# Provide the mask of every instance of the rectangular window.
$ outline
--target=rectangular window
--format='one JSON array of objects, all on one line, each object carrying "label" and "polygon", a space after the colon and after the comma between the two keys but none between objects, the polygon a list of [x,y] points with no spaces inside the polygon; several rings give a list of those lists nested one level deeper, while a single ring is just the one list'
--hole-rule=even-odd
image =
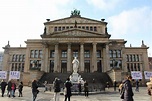
[{"label": "rectangular window", "polygon": [[121,56],[121,50],[117,50],[117,57],[120,58]]},{"label": "rectangular window", "polygon": [[50,50],[50,57],[53,58],[54,58],[55,54],[55,51],[54,50]]},{"label": "rectangular window", "polygon": [[86,26],[86,30],[89,30],[89,28],[90,27]]},{"label": "rectangular window", "polygon": [[83,27],[82,25],[82,29],[85,29],[84,25]]},{"label": "rectangular window", "polygon": [[78,50],[74,50],[73,53],[73,57],[78,57]]},{"label": "rectangular window", "polygon": [[42,50],[39,50],[39,58],[42,58]]},{"label": "rectangular window", "polygon": [[89,50],[85,50],[84,53],[84,57],[90,57],[90,51]]},{"label": "rectangular window", "polygon": [[61,31],[61,27],[58,27],[58,31]]},{"label": "rectangular window", "polygon": [[33,58],[34,58],[34,50],[31,50],[31,52],[30,57]]},{"label": "rectangular window", "polygon": [[66,29],[69,29],[69,26],[67,26]]},{"label": "rectangular window", "polygon": [[78,26],[78,28],[81,28],[81,26]]},{"label": "rectangular window", "polygon": [[56,32],[57,31],[57,27],[54,27],[54,31]]},{"label": "rectangular window", "polygon": [[113,57],[116,58],[116,50],[113,50]]},{"label": "rectangular window", "polygon": [[38,58],[38,50],[35,50],[35,58]]},{"label": "rectangular window", "polygon": [[66,50],[62,50],[62,57],[67,57],[67,51]]},{"label": "rectangular window", "polygon": [[113,51],[111,49],[109,52],[110,58],[114,57],[113,56]]},{"label": "rectangular window", "polygon": [[94,27],[94,31],[97,31],[97,27]]},{"label": "rectangular window", "polygon": [[65,27],[63,25],[62,30],[65,30]]},{"label": "rectangular window", "polygon": [[97,50],[97,58],[101,58],[101,51],[99,50]]},{"label": "rectangular window", "polygon": [[91,25],[90,30],[91,31],[93,31],[93,27]]}]

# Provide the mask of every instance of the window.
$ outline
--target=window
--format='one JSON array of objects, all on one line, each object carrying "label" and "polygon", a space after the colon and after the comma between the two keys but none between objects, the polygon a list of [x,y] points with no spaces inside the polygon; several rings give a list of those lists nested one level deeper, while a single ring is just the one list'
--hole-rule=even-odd
[{"label": "window", "polygon": [[30,57],[33,58],[34,58],[34,50],[31,50],[31,52]]},{"label": "window", "polygon": [[86,26],[86,30],[89,30],[89,28],[90,27]]},{"label": "window", "polygon": [[85,29],[84,25],[83,27],[82,25],[82,29]]},{"label": "window", "polygon": [[113,57],[116,58],[116,50],[113,50]]},{"label": "window", "polygon": [[54,50],[50,50],[50,57],[53,58],[54,58],[55,54]]},{"label": "window", "polygon": [[69,26],[67,26],[66,29],[69,29]]},{"label": "window", "polygon": [[58,27],[58,31],[61,31],[61,27]]},{"label": "window", "polygon": [[35,58],[38,58],[38,50],[35,50]]},{"label": "window", "polygon": [[67,57],[67,51],[66,50],[62,50],[62,57]]},{"label": "window", "polygon": [[94,31],[97,31],[97,27],[94,27]]},{"label": "window", "polygon": [[81,26],[78,26],[78,28],[81,28]]},{"label": "window", "polygon": [[73,53],[73,57],[78,57],[78,50],[74,50]]},{"label": "window", "polygon": [[63,25],[62,30],[65,30],[65,27]]},{"label": "window", "polygon": [[93,31],[93,27],[91,25],[90,30],[91,31]]},{"label": "window", "polygon": [[54,31],[56,32],[57,31],[57,27],[54,27]]},{"label": "window", "polygon": [[85,50],[84,53],[84,57],[90,57],[90,51],[89,50]]},{"label": "window", "polygon": [[16,59],[18,60],[15,61],[19,62],[19,55],[16,55]]},{"label": "window", "polygon": [[117,57],[120,58],[121,56],[121,50],[117,50]]},{"label": "window", "polygon": [[111,59],[113,56],[113,51],[111,50],[109,51],[110,57]]},{"label": "window", "polygon": [[42,50],[39,50],[39,58],[42,58]]},{"label": "window", "polygon": [[101,56],[101,51],[99,50],[97,50],[97,58],[100,58]]},{"label": "window", "polygon": [[73,26],[70,26],[70,28],[73,28]]}]

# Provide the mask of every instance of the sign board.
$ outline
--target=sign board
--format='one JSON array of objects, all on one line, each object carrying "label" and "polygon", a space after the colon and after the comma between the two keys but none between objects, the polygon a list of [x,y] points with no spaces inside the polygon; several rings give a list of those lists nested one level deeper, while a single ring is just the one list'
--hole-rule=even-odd
[{"label": "sign board", "polygon": [[138,71],[131,71],[132,80],[133,79],[142,79],[142,72]]},{"label": "sign board", "polygon": [[0,79],[6,79],[7,77],[7,72],[5,71],[0,71]]},{"label": "sign board", "polygon": [[148,71],[144,71],[145,80],[146,79],[150,79],[151,76],[152,78],[152,72]]},{"label": "sign board", "polygon": [[9,80],[12,79],[20,79],[20,71],[10,71],[9,76]]}]

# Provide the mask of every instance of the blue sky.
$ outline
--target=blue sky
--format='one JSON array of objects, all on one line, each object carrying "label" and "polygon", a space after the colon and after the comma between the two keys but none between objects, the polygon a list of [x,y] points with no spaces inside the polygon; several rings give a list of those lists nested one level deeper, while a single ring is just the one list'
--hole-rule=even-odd
[{"label": "blue sky", "polygon": [[41,39],[40,35],[42,34],[44,30],[44,26],[43,24],[48,18],[52,20],[68,17],[70,16],[72,10],[76,9],[80,10],[80,13],[82,17],[84,17],[99,20],[103,18],[104,18],[107,23],[108,21],[108,33],[111,34],[111,39],[123,39],[127,40],[126,47],[130,46],[131,43],[132,47],[140,47],[142,43],[142,40],[144,40],[144,44],[151,48],[148,49],[148,55],[152,57],[152,1],[150,0],[0,0],[0,32],[1,38],[0,47],[0,51],[3,51],[2,47],[3,47],[10,41],[11,48],[12,47],[17,47],[21,46],[25,47],[27,45],[23,42],[29,39]]}]

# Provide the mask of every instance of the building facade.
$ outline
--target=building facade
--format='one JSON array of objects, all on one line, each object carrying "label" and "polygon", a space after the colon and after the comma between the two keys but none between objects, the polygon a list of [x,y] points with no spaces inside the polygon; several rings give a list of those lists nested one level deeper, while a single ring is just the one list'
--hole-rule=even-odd
[{"label": "building facade", "polygon": [[73,73],[72,65],[72,61],[76,56],[80,63],[78,72],[85,73],[103,72],[107,72],[113,81],[116,77],[119,81],[122,80],[124,74],[129,73],[132,71],[140,71],[149,70],[148,65],[148,59],[147,50],[148,48],[143,41],[140,47],[125,47],[125,43],[128,42],[123,39],[110,39],[111,35],[107,31],[107,22],[105,22],[105,19],[101,19],[101,21],[83,17],[81,17],[80,12],[75,9],[71,14],[71,16],[66,18],[58,19],[51,22],[49,18],[44,24],[45,25],[44,32],[41,36],[41,39],[27,39],[26,43],[26,47],[10,47],[9,42],[4,48],[3,70],[8,71],[22,71],[21,78],[26,84],[30,80],[34,79],[38,79],[44,72],[49,73]]},{"label": "building facade", "polygon": [[1,52],[0,53],[0,71],[2,71],[3,63],[2,65],[3,59],[3,54],[5,53]]}]

